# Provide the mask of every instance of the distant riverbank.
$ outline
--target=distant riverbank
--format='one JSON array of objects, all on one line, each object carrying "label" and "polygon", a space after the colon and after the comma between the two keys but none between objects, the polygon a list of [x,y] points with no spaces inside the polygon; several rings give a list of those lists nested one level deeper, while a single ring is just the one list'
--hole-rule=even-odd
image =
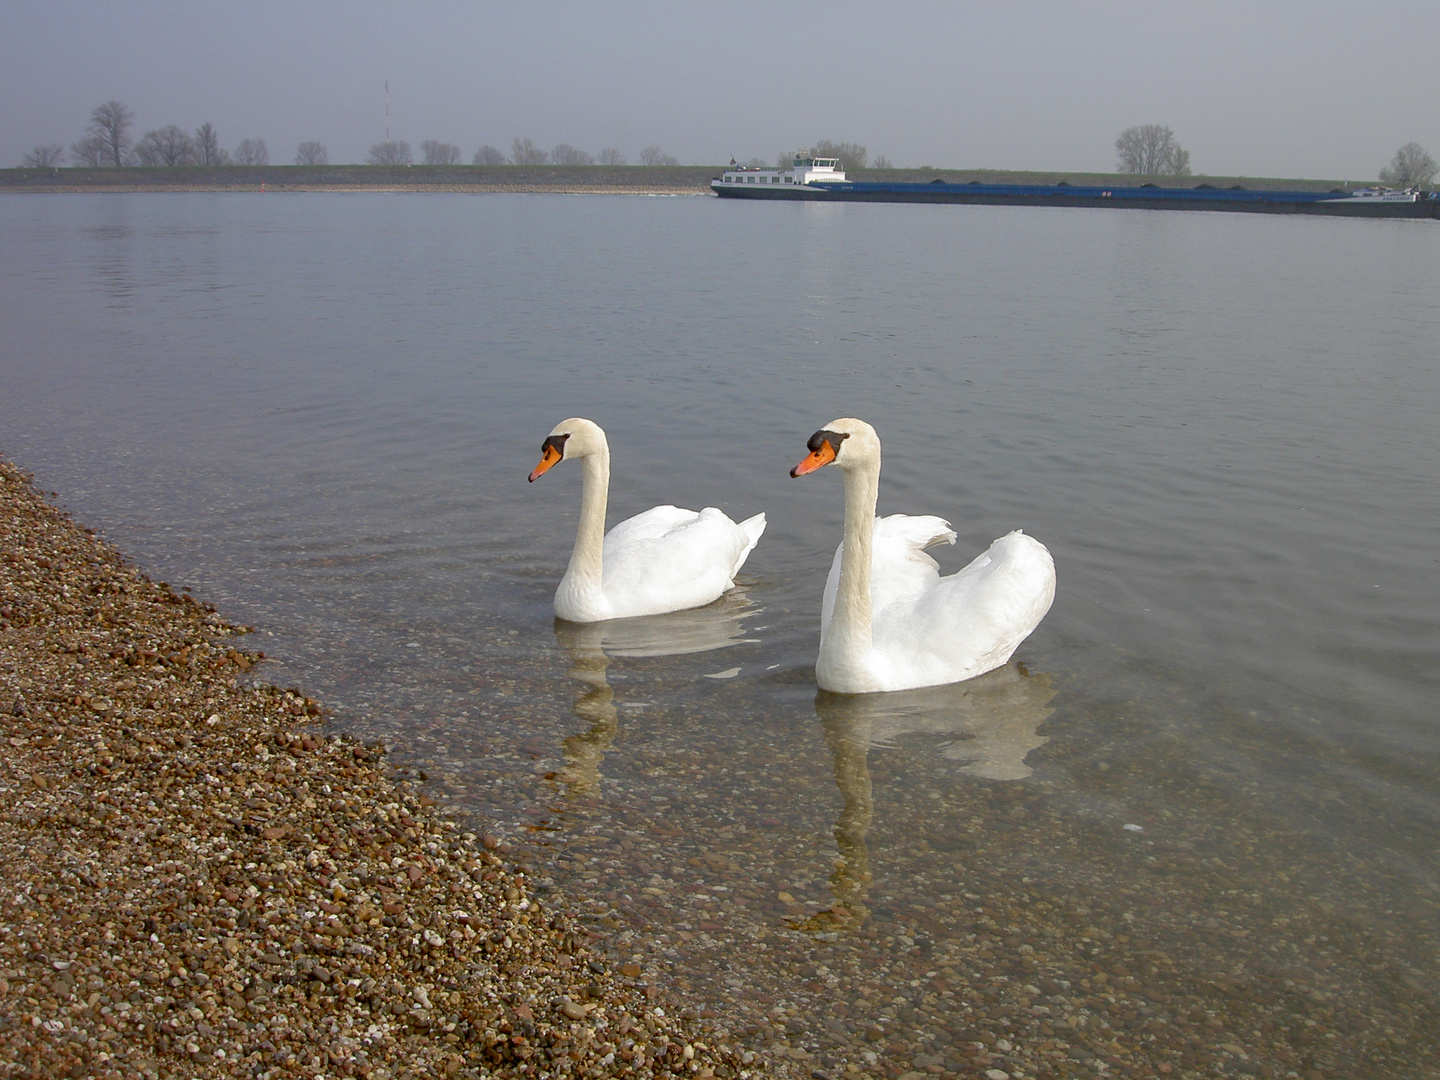
[{"label": "distant riverbank", "polygon": [[719,167],[696,166],[665,167],[483,166],[343,166],[182,167],[176,168],[18,169],[0,171],[0,191],[47,192],[307,191],[328,192],[365,191],[418,192],[512,192],[686,194],[708,193],[710,179],[721,171]]},{"label": "distant riverbank", "polygon": [[[709,193],[710,180],[722,172],[725,165],[673,166],[394,166],[340,165],[332,166],[274,166],[77,168],[0,170],[0,192],[21,193],[250,191],[300,191],[333,192],[358,191],[479,193],[500,192],[591,193],[685,195]],[[1139,186],[1151,179],[1135,175],[923,168],[854,171],[849,176],[855,180],[926,181],[938,178],[950,183],[1014,183],[1051,185],[1064,181],[1074,185]],[[1160,187],[1241,186],[1252,189],[1310,190],[1353,189],[1368,182],[1282,178],[1192,176],[1154,180]]]}]

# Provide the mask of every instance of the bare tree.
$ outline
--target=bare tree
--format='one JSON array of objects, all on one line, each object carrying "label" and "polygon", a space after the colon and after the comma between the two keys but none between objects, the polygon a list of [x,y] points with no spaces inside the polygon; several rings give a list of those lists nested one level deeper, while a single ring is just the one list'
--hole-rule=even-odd
[{"label": "bare tree", "polygon": [[295,160],[295,165],[316,166],[329,165],[327,148],[319,141],[305,141],[298,144]]},{"label": "bare tree", "polygon": [[102,138],[93,134],[84,136],[70,147],[72,161],[76,166],[87,167],[100,167],[108,164],[108,152],[106,144]]},{"label": "bare tree", "polygon": [[1388,166],[1380,171],[1378,179],[1387,184],[1405,188],[1430,185],[1434,180],[1440,167],[1418,142],[1410,142],[1400,148]]},{"label": "bare tree", "polygon": [[881,155],[877,155],[870,167],[879,170],[888,170],[894,168],[888,157]]},{"label": "bare tree", "polygon": [[554,148],[551,155],[552,161],[558,165],[593,165],[595,161],[593,155],[562,142]]},{"label": "bare tree", "polygon": [[640,159],[642,164],[646,166],[674,166],[680,164],[674,156],[662,153],[658,146],[648,146],[641,150]]},{"label": "bare tree", "polygon": [[193,140],[195,164],[202,166],[221,166],[230,164],[230,154],[218,146],[218,138],[211,124],[207,122],[197,129]]},{"label": "bare tree", "polygon": [[458,164],[461,159],[461,153],[458,146],[433,139],[423,140],[420,146],[422,157],[422,162],[427,165],[449,165]]},{"label": "bare tree", "polygon": [[479,147],[472,159],[472,164],[478,166],[502,165],[506,163],[506,159],[503,153],[493,146],[486,144]]},{"label": "bare tree", "polygon": [[125,105],[113,99],[98,106],[92,111],[90,123],[86,130],[86,137],[72,147],[72,152],[94,140],[90,145],[100,147],[101,155],[96,164],[119,166],[124,164],[132,144],[129,131],[133,123],[133,112]]},{"label": "bare tree", "polygon": [[58,166],[64,153],[64,147],[58,144],[45,144],[34,147],[30,153],[26,155],[22,162],[22,168],[52,168]]},{"label": "bare tree", "polygon": [[375,143],[370,149],[367,163],[373,165],[409,165],[413,163],[413,157],[410,144],[404,140]]},{"label": "bare tree", "polygon": [[548,153],[534,146],[530,139],[517,137],[512,140],[512,163],[518,165],[542,165],[548,162]]},{"label": "bare tree", "polygon": [[868,158],[867,148],[855,143],[821,140],[813,144],[812,152],[815,157],[838,158],[840,170],[845,171],[864,169]]},{"label": "bare tree", "polygon": [[234,164],[245,166],[267,166],[269,162],[268,148],[264,139],[243,139],[238,145],[234,154]]},{"label": "bare tree", "polygon": [[1190,174],[1190,153],[1180,148],[1171,128],[1159,125],[1145,125],[1126,128],[1115,142],[1117,153],[1117,172],[1149,176],[1186,176]]},{"label": "bare tree", "polygon": [[612,148],[605,148],[600,151],[598,155],[598,161],[600,165],[615,166],[622,166],[627,164],[626,158],[618,149]]},{"label": "bare tree", "polygon": [[137,164],[154,167],[181,167],[196,164],[195,145],[189,134],[174,124],[146,133],[140,141],[135,144],[130,156]]}]

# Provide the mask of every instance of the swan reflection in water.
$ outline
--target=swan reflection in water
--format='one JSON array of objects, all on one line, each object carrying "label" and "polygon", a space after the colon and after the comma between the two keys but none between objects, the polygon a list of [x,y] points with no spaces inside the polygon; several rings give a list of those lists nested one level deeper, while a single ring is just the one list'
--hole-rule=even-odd
[{"label": "swan reflection in water", "polygon": [[598,793],[602,759],[618,733],[618,715],[606,674],[611,658],[668,656],[706,652],[756,640],[747,636],[743,622],[763,610],[747,599],[740,586],[706,607],[655,616],[579,624],[558,619],[553,623],[557,640],[572,662],[567,674],[584,687],[573,707],[574,714],[589,726],[563,740],[564,766],[556,775],[574,794],[588,796]]},{"label": "swan reflection in water", "polygon": [[966,682],[912,691],[858,695],[817,694],[815,705],[827,743],[834,756],[834,775],[844,803],[834,830],[839,854],[830,879],[834,902],[831,908],[800,922],[799,928],[820,933],[860,927],[869,916],[863,900],[871,880],[867,839],[874,809],[868,755],[871,748],[892,746],[902,736],[914,733],[955,737],[939,750],[945,758],[962,763],[960,773],[1001,782],[1022,779],[1033,772],[1024,762],[1029,752],[1048,741],[1036,730],[1052,711],[1048,706],[1055,693],[1048,675],[1030,675],[1022,665],[1014,662]]}]

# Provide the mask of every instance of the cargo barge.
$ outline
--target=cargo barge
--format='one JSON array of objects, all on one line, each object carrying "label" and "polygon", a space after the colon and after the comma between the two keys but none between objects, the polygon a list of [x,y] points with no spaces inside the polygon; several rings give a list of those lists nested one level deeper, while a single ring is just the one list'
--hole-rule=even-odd
[{"label": "cargo barge", "polygon": [[1240,186],[1221,188],[1202,183],[1192,188],[1164,187],[1151,183],[1134,186],[1081,186],[1062,182],[1052,185],[950,183],[940,178],[925,182],[849,181],[834,158],[819,158],[797,154],[790,170],[733,166],[711,181],[711,191],[723,198],[864,202],[955,203],[981,205],[1121,208],[1269,213],[1293,213],[1359,217],[1440,218],[1440,195],[1415,189],[1399,191],[1378,188],[1320,191],[1251,190]]}]

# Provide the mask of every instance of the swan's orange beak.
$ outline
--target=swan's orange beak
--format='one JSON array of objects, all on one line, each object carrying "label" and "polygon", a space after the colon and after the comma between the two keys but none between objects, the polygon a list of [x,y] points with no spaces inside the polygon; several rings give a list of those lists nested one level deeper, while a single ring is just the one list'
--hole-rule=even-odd
[{"label": "swan's orange beak", "polygon": [[829,441],[822,440],[818,448],[793,468],[790,472],[792,478],[808,474],[834,461],[836,457],[836,451]]},{"label": "swan's orange beak", "polygon": [[562,460],[562,455],[554,446],[547,443],[544,448],[541,460],[529,475],[528,480],[532,483],[556,464]]}]

